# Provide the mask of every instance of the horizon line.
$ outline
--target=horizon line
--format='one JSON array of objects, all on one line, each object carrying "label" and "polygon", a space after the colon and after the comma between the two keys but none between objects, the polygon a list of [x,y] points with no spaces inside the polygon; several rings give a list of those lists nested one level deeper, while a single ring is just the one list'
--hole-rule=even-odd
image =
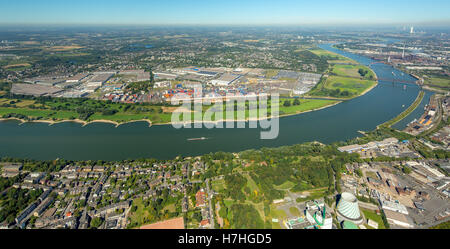
[{"label": "horizon line", "polygon": [[177,23],[131,23],[113,23],[77,22],[58,23],[54,22],[26,22],[22,23],[16,22],[13,23],[9,22],[0,22],[0,26],[249,26],[253,27],[258,26],[328,26],[332,27],[345,26],[372,26],[374,25],[391,26],[449,26],[450,29],[450,18],[449,20],[414,22],[406,22],[408,21],[400,22],[360,22],[356,21],[344,22],[310,22],[288,23],[185,23],[181,22]]}]

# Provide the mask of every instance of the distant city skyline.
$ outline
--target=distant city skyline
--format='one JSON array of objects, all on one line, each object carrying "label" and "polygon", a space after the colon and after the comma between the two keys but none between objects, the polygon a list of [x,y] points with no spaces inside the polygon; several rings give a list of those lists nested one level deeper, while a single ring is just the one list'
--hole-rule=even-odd
[{"label": "distant city skyline", "polygon": [[235,0],[219,1],[153,0],[149,1],[139,0],[122,1],[116,0],[103,0],[89,1],[85,0],[69,1],[41,0],[42,1],[20,0],[11,1],[7,0],[1,3],[0,24],[126,24],[184,25],[268,25],[291,24],[326,24],[341,25],[358,24],[362,25],[371,24],[434,24],[441,25],[450,24],[450,18],[448,14],[450,7],[450,1],[446,0],[425,1],[411,0],[407,1],[403,0],[396,1],[380,0],[370,2],[347,0],[300,1],[296,0],[249,0],[239,1]]}]

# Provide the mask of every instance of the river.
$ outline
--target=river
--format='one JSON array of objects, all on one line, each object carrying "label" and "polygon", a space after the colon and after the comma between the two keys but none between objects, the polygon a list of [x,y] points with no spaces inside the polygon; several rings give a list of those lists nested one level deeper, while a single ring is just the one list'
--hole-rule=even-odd
[{"label": "river", "polygon": [[[420,89],[413,83],[416,79],[385,64],[371,64],[375,62],[369,58],[341,51],[328,45],[320,45],[320,47],[346,56],[372,68],[378,77],[386,80],[380,82],[373,90],[362,96],[322,110],[281,118],[278,138],[271,140],[260,140],[260,130],[247,128],[239,129],[176,129],[169,125],[159,125],[150,127],[144,122],[131,123],[122,125],[117,128],[113,125],[104,123],[93,123],[84,127],[80,124],[68,122],[50,126],[44,123],[26,123],[19,125],[17,121],[8,121],[0,122],[0,156],[46,160],[61,158],[72,160],[114,160],[146,158],[170,159],[179,155],[190,156],[219,151],[235,152],[253,148],[271,147],[296,144],[311,141],[317,141],[328,143],[353,138],[360,135],[358,131],[368,131],[374,129],[377,125],[395,117],[413,103]],[[420,116],[421,112],[414,112],[417,117],[412,114],[406,118],[411,120]],[[208,139],[191,141],[187,139],[204,137]],[[399,83],[394,81],[407,81],[411,84]]]}]

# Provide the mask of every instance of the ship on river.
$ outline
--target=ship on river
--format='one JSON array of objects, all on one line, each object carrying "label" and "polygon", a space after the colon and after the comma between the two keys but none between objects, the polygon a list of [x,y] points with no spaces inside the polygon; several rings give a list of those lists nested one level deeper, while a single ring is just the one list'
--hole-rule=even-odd
[{"label": "ship on river", "polygon": [[191,141],[205,140],[209,138],[204,137],[201,137],[199,138],[190,138],[186,140]]}]

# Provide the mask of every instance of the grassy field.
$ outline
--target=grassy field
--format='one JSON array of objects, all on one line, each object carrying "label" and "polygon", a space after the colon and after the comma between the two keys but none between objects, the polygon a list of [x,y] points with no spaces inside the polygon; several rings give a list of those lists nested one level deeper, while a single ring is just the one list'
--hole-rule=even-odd
[{"label": "grassy field", "polygon": [[247,181],[247,182],[246,186],[249,187],[249,188],[252,193],[256,191],[257,193],[259,192],[259,188],[258,187],[252,178],[247,174],[245,174],[244,177],[246,177]]},{"label": "grassy field", "polygon": [[270,213],[271,217],[276,219],[283,220],[287,218],[288,217],[285,211],[277,208],[276,206],[272,204],[270,208]]},{"label": "grassy field", "polygon": [[138,207],[136,211],[129,216],[131,223],[137,222],[135,223],[139,224],[143,224],[146,222],[146,218],[148,215],[149,214],[147,210],[145,210],[144,204],[141,198],[133,201],[133,205],[137,206]]},{"label": "grassy field", "polygon": [[436,77],[432,76],[432,77],[425,80],[424,84],[433,87],[437,87],[435,88],[450,90],[450,78],[446,78]]},{"label": "grassy field", "polygon": [[167,210],[170,212],[175,212],[176,210],[175,204],[173,204],[175,203],[171,204],[163,208],[163,213],[166,209]]},{"label": "grassy field", "polygon": [[271,78],[277,75],[278,75],[279,71],[280,70],[274,69],[268,69],[270,70],[266,70],[265,75],[266,78]]},{"label": "grassy field", "polygon": [[289,210],[289,211],[293,216],[297,216],[297,217],[301,215],[301,213],[298,208],[294,207],[290,207]]},{"label": "grassy field", "polygon": [[[375,75],[373,71],[369,68],[365,66],[361,65],[333,65],[330,70],[330,71],[338,76],[351,77],[360,78],[364,79],[371,80],[375,79]],[[361,69],[367,71],[367,74],[363,76],[359,75],[361,74],[357,71]]]},{"label": "grassy field", "polygon": [[221,217],[223,218],[227,218],[230,222],[232,219],[232,212],[230,211],[231,209],[232,204],[233,206],[234,200],[224,200],[224,203],[228,210],[227,217]]},{"label": "grassy field", "polygon": [[79,115],[75,112],[65,111],[42,110],[37,109],[19,108],[10,108],[0,107],[0,117],[4,115],[13,114],[11,113],[24,115],[30,117],[37,119],[46,120],[66,120],[73,119]]},{"label": "grassy field", "polygon": [[308,196],[305,198],[297,198],[296,201],[298,202],[302,202],[317,199],[321,198],[325,196],[328,189],[326,188],[318,188],[320,189],[316,189],[305,191],[300,192]]},{"label": "grassy field", "polygon": [[332,76],[327,79],[326,86],[326,88],[333,89],[341,89],[341,91],[345,91],[346,90],[350,92],[354,92],[356,94],[360,94],[370,87],[372,87],[377,82],[366,80],[362,80],[343,77],[336,76]]},{"label": "grassy field", "polygon": [[216,180],[211,182],[213,190],[217,192],[220,192],[224,190],[225,188],[225,183],[224,179],[219,179],[221,180]]},{"label": "grassy field", "polygon": [[297,106],[292,105],[288,107],[283,106],[284,99],[281,99],[281,104],[279,107],[279,111],[280,115],[286,115],[299,113],[307,111],[315,110],[326,106],[331,105],[338,103],[339,102],[334,100],[314,99],[302,99],[300,100],[301,104]]},{"label": "grassy field", "polygon": [[[26,116],[30,119],[37,119],[42,120],[57,121],[79,119],[80,115],[76,110],[79,106],[75,103],[68,101],[67,103],[53,102],[47,102],[44,104],[40,104],[33,100],[23,100],[0,98],[0,106],[3,105],[0,109],[0,117],[10,114],[18,114]],[[115,104],[91,100],[87,100],[82,106],[84,107],[88,106],[92,108],[96,108],[100,110],[109,109],[114,109],[118,111],[115,114],[107,115],[99,111],[92,114],[86,121],[103,120],[107,120],[120,123],[146,119],[150,119],[155,123],[167,123],[171,121],[171,112],[160,112],[161,107],[155,106],[146,107],[147,109],[143,111],[134,110],[134,108],[129,108],[129,110],[124,110],[120,104]],[[64,106],[66,110],[60,110],[61,106]],[[9,104],[9,106],[5,106],[5,104]]]},{"label": "grassy field", "polygon": [[344,56],[325,50],[323,49],[318,48],[314,49],[310,49],[309,51],[315,54],[320,57],[326,57],[328,61],[328,63],[333,64],[337,63],[348,64],[358,64],[357,62]]},{"label": "grassy field", "polygon": [[84,48],[84,47],[76,45],[71,45],[69,46],[59,46],[45,47],[41,47],[45,50],[51,51],[54,52],[68,51],[75,50],[79,49]]},{"label": "grassy field", "polygon": [[358,96],[365,92],[368,89],[372,87],[378,83],[376,81],[364,80],[339,76],[329,76],[323,85],[318,87],[310,92],[310,96],[327,96],[346,99]]},{"label": "grassy field", "polygon": [[[335,99],[350,99],[359,96],[376,85],[376,74],[369,68],[341,55],[336,54],[322,49],[309,50],[319,56],[323,56],[328,58],[331,65],[328,70],[330,76],[326,77],[323,77],[319,83],[308,93],[308,96],[332,98]],[[362,76],[359,72],[360,68],[367,72]],[[336,62],[331,64],[330,60]]]},{"label": "grassy field", "polygon": [[[378,229],[385,229],[385,228],[381,215],[378,215],[373,211],[365,209],[361,209],[366,219],[370,219],[378,223]],[[370,229],[373,228],[369,226],[366,226]]]},{"label": "grassy field", "polygon": [[274,187],[276,188],[274,189],[284,190],[288,190],[295,186],[295,184],[294,183],[290,181],[287,181],[282,184]]}]

